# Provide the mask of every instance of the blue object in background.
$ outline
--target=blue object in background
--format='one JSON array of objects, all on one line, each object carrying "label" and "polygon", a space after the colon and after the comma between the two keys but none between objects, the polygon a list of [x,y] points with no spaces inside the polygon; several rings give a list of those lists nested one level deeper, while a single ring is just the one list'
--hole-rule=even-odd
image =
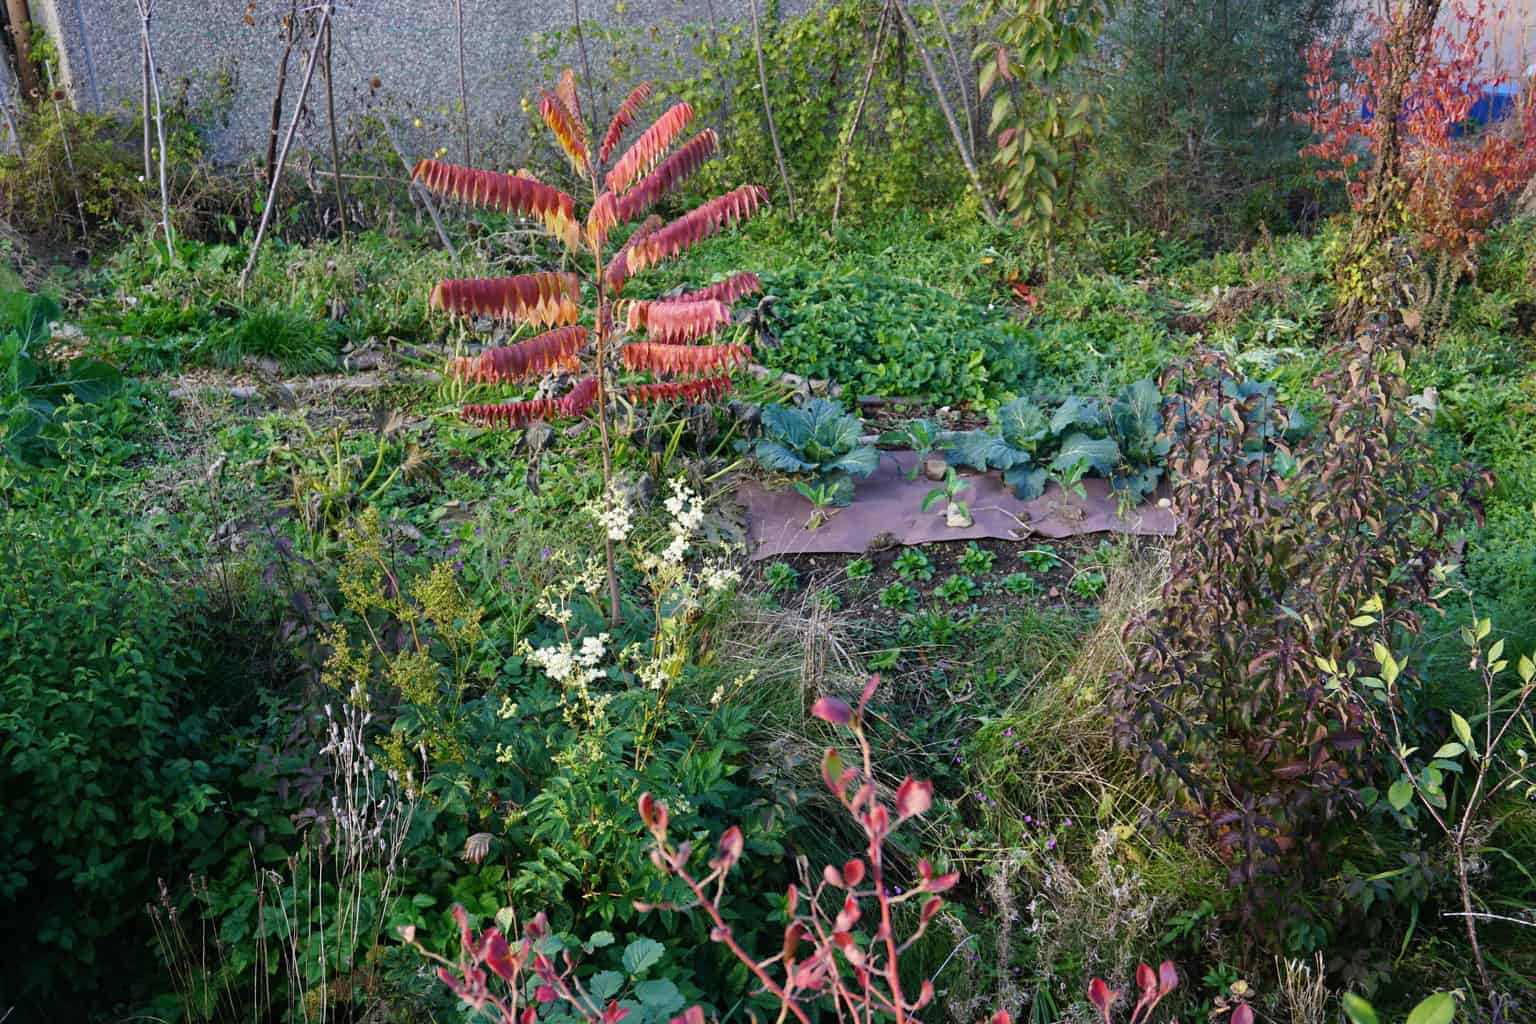
[{"label": "blue object in background", "polygon": [[1513,82],[1483,87],[1477,100],[1472,104],[1467,120],[1452,129],[1452,136],[1461,136],[1474,125],[1484,127],[1511,115],[1519,94],[1519,85]]},{"label": "blue object in background", "polygon": [[[1473,103],[1465,120],[1453,126],[1450,133],[1452,137],[1462,137],[1471,132],[1488,126],[1513,114],[1520,91],[1519,83],[1508,82],[1495,85],[1485,85],[1477,87],[1478,97]],[[1362,100],[1360,116],[1363,122],[1370,122],[1375,115],[1368,100]],[[1414,99],[1410,97],[1405,103],[1406,109],[1413,109]]]}]

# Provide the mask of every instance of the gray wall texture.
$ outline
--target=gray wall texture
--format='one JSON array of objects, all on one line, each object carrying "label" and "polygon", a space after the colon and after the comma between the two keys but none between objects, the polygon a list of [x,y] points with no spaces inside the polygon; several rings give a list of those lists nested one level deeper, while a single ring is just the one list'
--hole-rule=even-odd
[{"label": "gray wall texture", "polygon": [[[523,97],[537,97],[546,67],[530,45],[536,34],[570,30],[577,5],[583,22],[651,38],[651,47],[687,53],[695,33],[714,31],[749,18],[748,0],[462,0],[466,82],[477,150],[514,151]],[[337,0],[333,20],[334,91],[341,125],[370,112],[388,112],[403,126],[401,143],[412,159],[446,147],[451,155],[459,152],[457,31],[454,0]],[[215,158],[228,164],[263,155],[266,149],[277,70],[283,49],[279,18],[291,9],[285,0],[155,0],[150,34],[164,98],[185,96],[207,130]],[[142,85],[140,31],[134,0],[32,0],[34,15],[59,44],[63,84],[79,109],[138,113]],[[324,144],[326,127],[318,71],[296,143],[313,149]],[[289,61],[285,122],[292,114],[311,41],[302,35]],[[594,32],[588,40],[595,79],[604,79],[607,50]],[[815,0],[786,0],[778,5],[781,16],[806,12]],[[312,19],[323,0],[300,0],[299,9]],[[562,59],[579,70],[579,55],[567,46]],[[597,106],[608,110],[616,100],[609,98]]]}]

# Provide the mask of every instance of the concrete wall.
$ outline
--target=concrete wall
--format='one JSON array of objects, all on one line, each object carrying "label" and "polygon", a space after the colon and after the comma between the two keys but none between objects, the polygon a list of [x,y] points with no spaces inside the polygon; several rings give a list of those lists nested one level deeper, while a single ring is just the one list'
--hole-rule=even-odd
[{"label": "concrete wall", "polygon": [[[397,115],[408,128],[402,141],[412,157],[446,146],[457,153],[457,49],[454,0],[336,0],[333,58],[339,121],[379,108]],[[151,34],[163,96],[185,95],[214,122],[209,137],[220,161],[235,162],[264,154],[281,47],[279,17],[290,5],[281,0],[155,0]],[[530,40],[537,33],[569,29],[577,4],[583,18],[608,27],[654,31],[655,45],[687,52],[692,34],[748,18],[747,0],[562,0],[463,0],[465,64],[472,120],[488,146],[504,149],[521,119],[520,102],[524,95],[537,95],[544,65],[533,56]],[[141,52],[134,0],[32,0],[35,15],[60,44],[63,83],[81,109],[137,110],[141,89]],[[311,147],[323,144],[325,126],[317,78],[301,138]],[[286,115],[291,115],[308,52],[296,48],[290,63]],[[785,0],[779,7],[785,15],[809,10],[814,0]],[[602,45],[591,39],[594,78],[603,78]],[[574,49],[564,59],[579,67]],[[301,11],[321,1],[301,0]]]}]

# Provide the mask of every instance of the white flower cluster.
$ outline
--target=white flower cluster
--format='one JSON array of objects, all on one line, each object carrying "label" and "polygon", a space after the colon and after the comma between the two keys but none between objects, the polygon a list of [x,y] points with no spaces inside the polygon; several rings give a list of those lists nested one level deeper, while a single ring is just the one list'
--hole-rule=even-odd
[{"label": "white flower cluster", "polygon": [[665,507],[672,519],[670,526],[672,538],[660,557],[664,563],[675,565],[681,564],[690,546],[693,537],[701,525],[705,515],[705,506],[702,498],[680,478],[672,483],[672,494],[665,501]]},{"label": "white flower cluster", "polygon": [[602,527],[610,540],[621,543],[628,537],[633,525],[632,510],[616,482],[611,484],[593,513],[598,525]]},{"label": "white flower cluster", "polygon": [[602,663],[610,636],[606,632],[595,636],[582,637],[579,651],[568,641],[547,647],[530,649],[529,659],[538,666],[555,682],[566,688],[584,688],[603,674]]},{"label": "white flower cluster", "polygon": [[711,593],[719,593],[741,582],[741,572],[727,563],[724,559],[712,559],[703,566],[700,572],[700,579],[705,589]]}]

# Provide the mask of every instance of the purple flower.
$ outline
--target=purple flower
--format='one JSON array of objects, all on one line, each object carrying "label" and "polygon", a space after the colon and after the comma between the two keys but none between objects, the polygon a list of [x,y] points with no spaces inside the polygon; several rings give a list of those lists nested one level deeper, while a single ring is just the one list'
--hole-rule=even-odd
[{"label": "purple flower", "polygon": [[1033,822],[1032,816],[1026,815],[1024,821],[1027,825]]},{"label": "purple flower", "polygon": [[1053,837],[1048,840],[1047,845],[1047,850],[1053,850],[1056,844],[1056,839]]},{"label": "purple flower", "polygon": [[1065,820],[1064,827],[1071,827],[1073,823],[1070,818]]},{"label": "purple flower", "polygon": [[547,561],[552,555],[552,548],[545,546],[540,553],[541,560]]},{"label": "purple flower", "polygon": [[1013,731],[1011,727],[1009,727],[1004,730],[1004,737],[1012,737]]}]

